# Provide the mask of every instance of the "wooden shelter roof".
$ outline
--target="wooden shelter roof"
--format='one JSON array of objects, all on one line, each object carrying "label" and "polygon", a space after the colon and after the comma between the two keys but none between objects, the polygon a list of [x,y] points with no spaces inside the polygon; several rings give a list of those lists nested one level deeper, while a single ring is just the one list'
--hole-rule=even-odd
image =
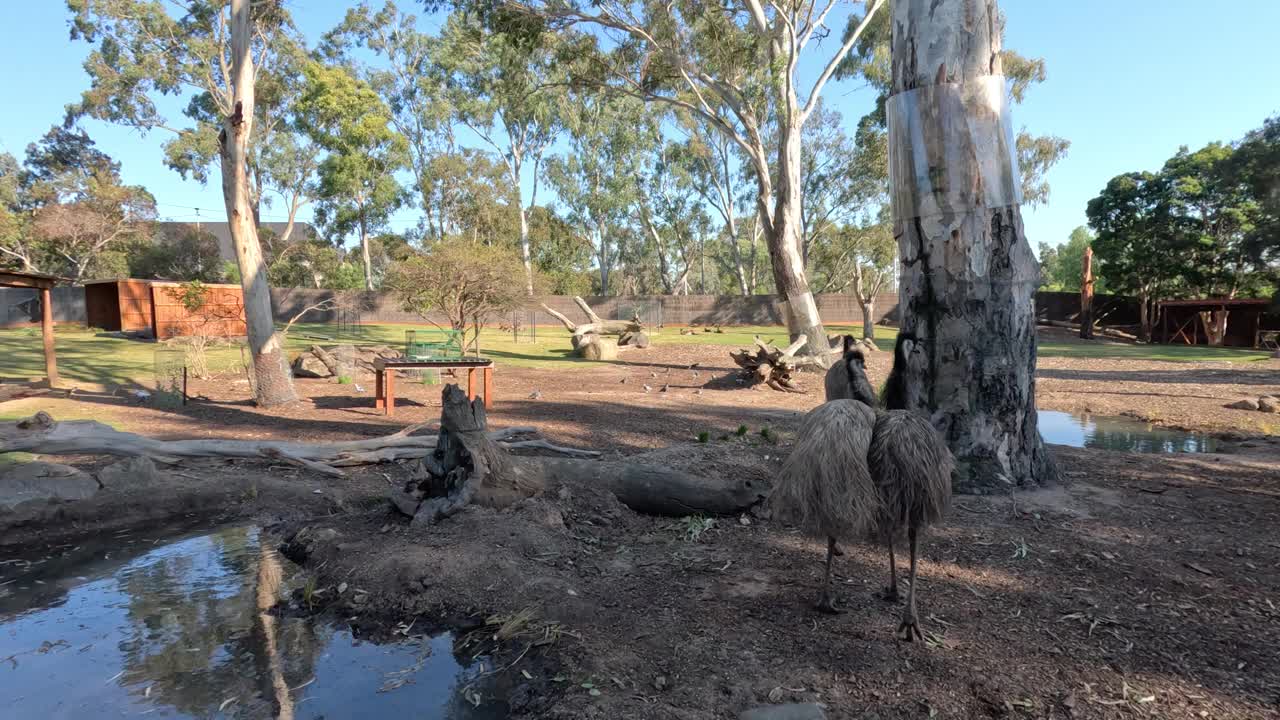
[{"label": "wooden shelter roof", "polygon": [[0,286],[9,287],[47,289],[51,288],[61,282],[65,282],[64,278],[52,275],[14,271],[0,270]]}]

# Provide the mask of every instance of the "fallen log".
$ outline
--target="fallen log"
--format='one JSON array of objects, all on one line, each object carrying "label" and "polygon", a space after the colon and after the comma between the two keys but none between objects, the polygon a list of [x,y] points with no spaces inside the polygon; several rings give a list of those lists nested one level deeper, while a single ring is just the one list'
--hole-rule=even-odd
[{"label": "fallen log", "polygon": [[638,338],[643,337],[645,347],[648,343],[648,338],[644,331],[644,325],[636,314],[629,320],[602,320],[581,297],[576,296],[572,299],[588,318],[589,322],[581,324],[575,323],[563,314],[543,304],[542,309],[557,319],[572,333],[572,345],[576,351],[592,342],[594,338],[604,335],[619,335],[619,345],[628,345],[620,340],[624,336]]},{"label": "fallen log", "polygon": [[635,511],[651,514],[681,516],[700,513],[731,514],[744,511],[763,497],[764,491],[747,480],[717,483],[662,467],[624,462],[514,456],[488,436],[485,412],[482,401],[471,402],[455,384],[444,387],[439,442],[433,453],[423,458],[417,472],[402,490],[392,491],[392,502],[403,512],[412,516],[415,524],[433,524],[461,510],[471,502],[502,508],[522,499],[564,487],[583,486],[606,489]]},{"label": "fallen log", "polygon": [[[35,416],[15,422],[0,423],[0,453],[21,451],[51,455],[82,455],[143,456],[174,465],[185,458],[212,457],[279,460],[335,476],[343,475],[335,468],[422,458],[436,448],[437,435],[413,435],[429,423],[414,424],[390,435],[358,440],[316,443],[219,439],[161,440],[118,430],[93,420],[55,421],[48,413],[39,412]],[[518,447],[538,449],[580,457],[592,452],[557,446],[544,441],[516,440],[537,433],[532,427],[513,427],[487,433],[487,439],[495,443],[516,442]]]}]

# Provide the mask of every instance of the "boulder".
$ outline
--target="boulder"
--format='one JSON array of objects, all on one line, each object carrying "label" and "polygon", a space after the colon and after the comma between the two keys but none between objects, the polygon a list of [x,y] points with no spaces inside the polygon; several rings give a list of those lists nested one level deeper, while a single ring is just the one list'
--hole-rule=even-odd
[{"label": "boulder", "polygon": [[42,501],[72,501],[86,499],[93,496],[99,489],[99,482],[86,473],[70,466],[40,462],[24,462],[11,466],[0,474],[0,508],[11,509],[23,503]]},{"label": "boulder", "polygon": [[1280,401],[1271,396],[1264,396],[1259,398],[1258,403],[1258,410],[1268,413],[1280,413]]},{"label": "boulder", "polygon": [[618,346],[615,340],[607,338],[602,338],[597,336],[590,341],[580,345],[578,349],[578,354],[583,358],[589,360],[614,360],[618,358]]},{"label": "boulder", "polygon": [[1238,409],[1255,411],[1259,409],[1259,401],[1252,399],[1243,399],[1226,405],[1226,408],[1231,409]]},{"label": "boulder", "polygon": [[649,347],[651,343],[648,335],[642,331],[637,332],[628,332],[624,333],[618,338],[618,346],[627,346],[642,349]]},{"label": "boulder", "polygon": [[303,378],[326,378],[331,376],[329,369],[323,362],[309,351],[300,354],[294,361],[292,365],[292,372],[294,377]]},{"label": "boulder", "polygon": [[159,478],[155,464],[150,458],[139,456],[124,459],[107,466],[98,471],[97,480],[104,488],[111,489],[148,486],[158,484]]}]

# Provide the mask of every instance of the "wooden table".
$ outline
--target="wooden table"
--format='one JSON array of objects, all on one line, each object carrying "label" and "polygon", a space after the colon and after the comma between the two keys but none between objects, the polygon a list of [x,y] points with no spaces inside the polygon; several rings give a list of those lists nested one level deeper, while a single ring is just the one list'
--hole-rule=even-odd
[{"label": "wooden table", "polygon": [[467,370],[467,396],[470,401],[476,398],[476,383],[475,374],[478,369],[482,375],[484,406],[488,409],[491,404],[492,393],[493,359],[468,359],[408,360],[382,359],[375,360],[376,381],[375,408],[384,409],[384,414],[390,416],[394,414],[395,395],[394,390],[395,371],[402,369]]}]

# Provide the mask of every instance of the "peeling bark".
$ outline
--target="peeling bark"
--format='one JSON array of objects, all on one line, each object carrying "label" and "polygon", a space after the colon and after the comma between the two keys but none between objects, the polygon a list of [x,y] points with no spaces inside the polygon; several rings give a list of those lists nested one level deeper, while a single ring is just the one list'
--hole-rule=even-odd
[{"label": "peeling bark", "polygon": [[[1000,14],[995,0],[895,0],[892,7],[892,67],[894,96],[920,88],[918,132],[890,113],[890,165],[895,194],[894,218],[901,259],[902,332],[914,333],[924,344],[929,363],[907,370],[907,381],[920,389],[920,401],[948,442],[957,460],[956,489],[982,493],[1051,481],[1056,471],[1038,433],[1035,399],[1036,336],[1033,300],[1039,274],[1012,189],[1017,186],[1016,161],[995,108],[975,90],[991,76],[1000,74]],[[918,171],[926,171],[932,191],[913,198]],[[991,197],[1009,196],[1009,204],[991,204]]]}]

